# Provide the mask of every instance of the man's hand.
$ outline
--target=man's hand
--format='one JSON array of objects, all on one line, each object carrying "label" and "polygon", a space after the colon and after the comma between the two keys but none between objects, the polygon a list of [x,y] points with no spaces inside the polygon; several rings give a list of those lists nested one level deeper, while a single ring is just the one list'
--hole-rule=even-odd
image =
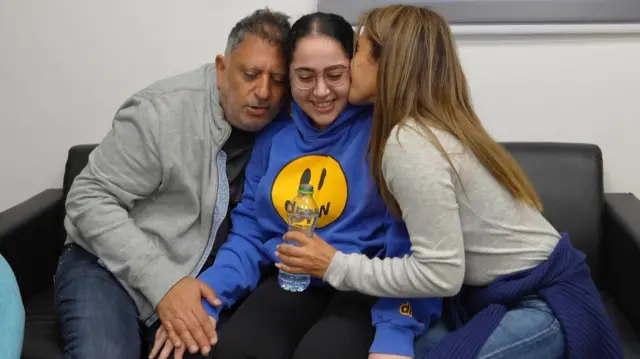
[{"label": "man's hand", "polygon": [[[155,338],[154,344],[151,352],[149,355],[149,359],[153,359],[159,354],[161,355],[157,359],[168,359],[174,349],[174,344],[168,339],[168,335],[163,325],[160,325],[156,333]],[[185,346],[180,346],[182,347],[175,348],[174,359],[182,359],[185,351]],[[214,317],[209,317],[211,323],[215,329],[217,323]],[[160,352],[161,348],[163,350]],[[211,344],[215,345],[216,343]]]},{"label": "man's hand", "polygon": [[368,357],[368,359],[412,359],[411,357],[398,355],[390,354],[374,353],[370,353]]},{"label": "man's hand", "polygon": [[217,336],[215,328],[201,303],[203,296],[212,306],[218,306],[222,304],[213,290],[200,280],[190,277],[185,277],[173,286],[165,295],[157,305],[156,310],[163,326],[172,344],[176,347],[176,351],[181,348],[186,349],[193,354],[199,351],[206,357],[209,353],[212,347],[217,341]]}]

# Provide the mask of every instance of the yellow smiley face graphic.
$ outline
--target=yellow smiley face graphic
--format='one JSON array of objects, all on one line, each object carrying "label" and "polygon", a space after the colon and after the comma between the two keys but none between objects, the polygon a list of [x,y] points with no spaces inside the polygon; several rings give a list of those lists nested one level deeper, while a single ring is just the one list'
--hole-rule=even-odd
[{"label": "yellow smiley face graphic", "polygon": [[297,197],[299,184],[311,184],[314,188],[314,199],[320,208],[320,214],[315,228],[322,228],[332,223],[341,216],[345,208],[348,196],[348,189],[346,177],[340,165],[333,157],[318,155],[309,155],[295,159],[283,167],[277,175],[272,186],[271,200],[274,206],[282,219],[286,222],[287,218],[286,211],[287,203]]}]

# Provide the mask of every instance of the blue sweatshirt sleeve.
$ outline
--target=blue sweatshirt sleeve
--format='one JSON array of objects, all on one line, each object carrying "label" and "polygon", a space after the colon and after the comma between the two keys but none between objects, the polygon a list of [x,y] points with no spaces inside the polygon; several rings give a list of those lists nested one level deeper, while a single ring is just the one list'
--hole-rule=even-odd
[{"label": "blue sweatshirt sleeve", "polygon": [[375,334],[373,342],[370,348],[370,353],[390,354],[414,357],[414,342],[416,337],[426,331],[429,326],[440,318],[442,310],[442,298],[427,298],[413,299],[391,298],[381,298],[371,310],[372,323],[375,328]]},{"label": "blue sweatshirt sleeve", "polygon": [[[371,310],[372,323],[375,328],[374,340],[370,348],[370,353],[391,354],[414,357],[414,341],[417,336],[425,332],[429,326],[441,317],[443,298],[414,298],[410,299],[394,298],[381,298]],[[411,254],[411,244],[406,227],[402,222],[388,213],[388,219],[391,224],[387,234],[383,256],[392,257],[398,257]]]},{"label": "blue sweatshirt sleeve", "polygon": [[255,216],[255,193],[258,185],[268,166],[268,155],[273,137],[282,126],[278,123],[274,123],[257,138],[250,158],[245,169],[245,178],[242,196],[240,202],[230,214],[231,229],[227,240],[220,248],[212,266],[200,274],[198,278],[211,287],[222,302],[222,306],[214,307],[203,298],[202,303],[208,314],[217,319],[221,310],[230,307],[243,295],[255,289],[259,281],[261,273],[261,267],[269,263],[270,259],[264,255],[262,248],[265,241],[272,238],[264,238],[264,234]]}]

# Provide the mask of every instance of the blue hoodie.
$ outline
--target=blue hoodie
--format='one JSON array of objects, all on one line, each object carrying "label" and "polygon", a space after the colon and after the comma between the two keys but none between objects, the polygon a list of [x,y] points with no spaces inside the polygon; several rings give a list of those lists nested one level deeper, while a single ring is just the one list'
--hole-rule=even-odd
[{"label": "blue hoodie", "polygon": [[[314,198],[320,207],[320,213],[315,232],[342,253],[362,253],[371,257],[384,253],[391,255],[386,240],[389,232],[396,241],[410,243],[403,224],[390,216],[369,175],[367,151],[370,136],[372,107],[348,106],[333,123],[323,130],[317,129],[298,105],[293,102],[290,114],[282,113],[257,139],[250,159],[245,170],[245,182],[241,201],[231,213],[232,226],[227,241],[220,248],[213,265],[198,277],[214,290],[224,305],[216,308],[203,300],[203,304],[210,315],[217,318],[221,308],[229,308],[242,296],[256,288],[262,268],[279,260],[275,256],[276,245],[283,243],[282,237],[287,231],[285,207],[287,202],[295,197],[300,183],[311,183],[315,188]],[[376,329],[376,353],[396,353],[398,335],[409,338],[411,345],[409,355],[413,354],[414,333],[419,333],[424,326],[406,312],[405,301],[381,299],[372,312]],[[440,313],[440,306],[424,301],[430,305],[429,315],[419,318],[430,318],[431,313]],[[311,285],[325,285],[321,280],[313,279]]]}]

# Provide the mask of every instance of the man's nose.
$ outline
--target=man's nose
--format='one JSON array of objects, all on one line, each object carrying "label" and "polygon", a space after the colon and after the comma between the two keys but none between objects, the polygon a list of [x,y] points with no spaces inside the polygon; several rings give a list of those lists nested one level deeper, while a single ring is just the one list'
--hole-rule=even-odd
[{"label": "man's nose", "polygon": [[258,81],[256,88],[256,96],[261,100],[268,100],[270,96],[271,88],[270,89],[271,84],[270,77],[268,74],[263,74]]}]

